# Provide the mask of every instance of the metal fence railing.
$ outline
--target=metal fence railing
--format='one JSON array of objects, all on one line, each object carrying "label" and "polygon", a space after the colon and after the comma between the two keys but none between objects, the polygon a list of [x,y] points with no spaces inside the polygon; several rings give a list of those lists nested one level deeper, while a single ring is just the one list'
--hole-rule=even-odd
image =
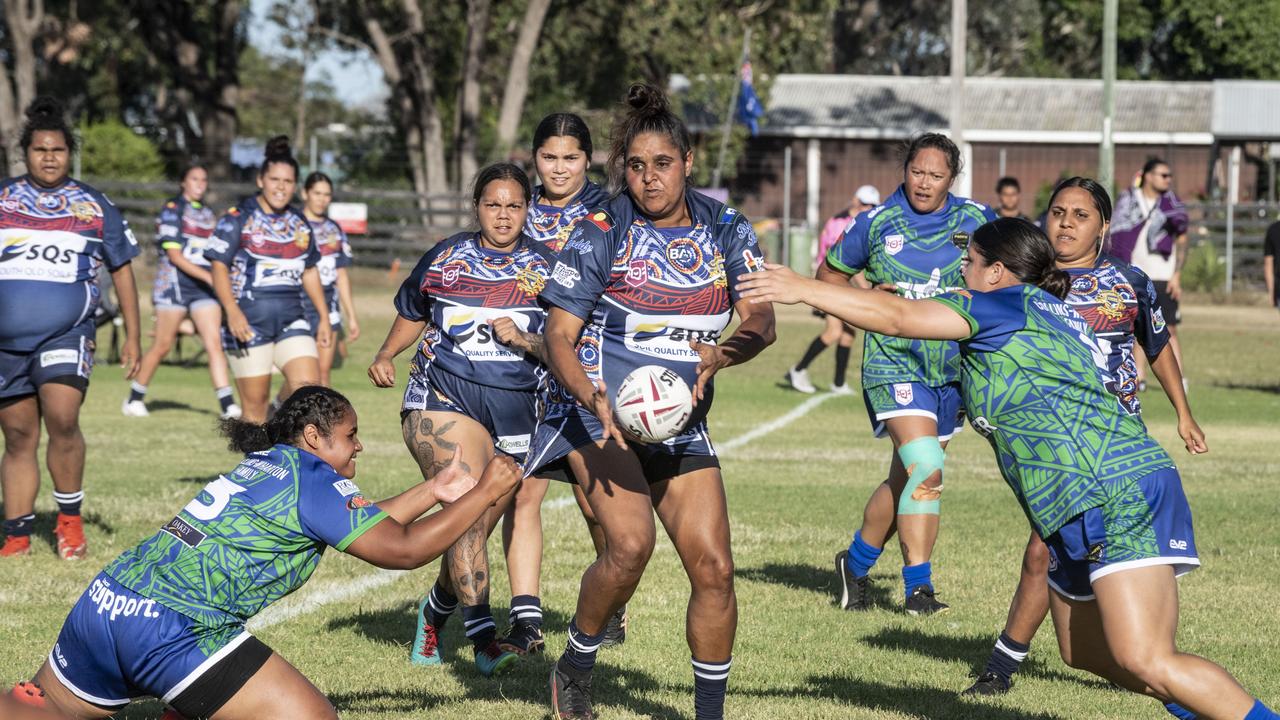
[{"label": "metal fence railing", "polygon": [[1223,287],[1215,289],[1259,289],[1263,282],[1262,262],[1266,229],[1280,218],[1280,206],[1267,203],[1237,203],[1230,207],[1225,203],[1187,203],[1191,222],[1189,237],[1194,253],[1196,246],[1209,245],[1222,266]]}]

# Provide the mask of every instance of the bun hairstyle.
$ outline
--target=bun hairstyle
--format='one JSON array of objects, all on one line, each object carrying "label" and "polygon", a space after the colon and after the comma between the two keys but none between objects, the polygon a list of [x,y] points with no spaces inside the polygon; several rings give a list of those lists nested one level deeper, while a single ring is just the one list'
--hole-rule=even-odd
[{"label": "bun hairstyle", "polygon": [[661,89],[649,84],[637,83],[629,88],[625,101],[628,110],[613,126],[610,139],[611,143],[607,166],[612,184],[617,188],[624,187],[624,168],[627,152],[637,136],[646,133],[658,133],[666,136],[677,150],[682,161],[692,149],[689,133],[683,121],[672,111],[667,97]]},{"label": "bun hairstyle", "polygon": [[928,149],[936,149],[944,154],[953,180],[959,175],[963,168],[959,149],[951,139],[944,135],[937,133],[923,133],[912,138],[903,145],[901,150],[903,171],[906,172],[912,162],[921,150]]},{"label": "bun hairstyle", "polygon": [[227,438],[229,449],[246,454],[266,450],[277,444],[296,444],[307,425],[314,425],[322,435],[328,437],[333,426],[342,420],[353,407],[347,398],[333,389],[318,385],[308,385],[299,389],[290,396],[272,418],[262,425],[237,419],[222,420],[220,425],[222,434]]},{"label": "bun hairstyle", "polygon": [[19,144],[25,154],[30,148],[35,133],[41,131],[62,132],[69,152],[73,155],[78,149],[78,142],[66,120],[63,105],[55,98],[47,95],[35,98],[25,110],[26,120],[21,132]]},{"label": "bun hairstyle", "polygon": [[580,116],[572,113],[554,113],[543,118],[538,125],[533,136],[532,151],[535,158],[539,149],[549,138],[562,136],[575,138],[586,156],[589,166],[593,149],[593,144],[588,126]]},{"label": "bun hairstyle", "polygon": [[272,164],[282,163],[290,165],[293,169],[296,178],[299,172],[299,166],[292,153],[288,136],[280,135],[271,138],[266,144],[263,163],[260,168],[259,177],[265,176]]},{"label": "bun hairstyle", "polygon": [[489,165],[482,169],[477,175],[473,187],[473,206],[477,206],[485,188],[492,182],[499,180],[511,180],[520,185],[526,205],[531,201],[532,193],[531,185],[528,177],[524,170],[513,163],[502,162]]},{"label": "bun hairstyle", "polygon": [[333,183],[330,177],[325,173],[318,171],[313,171],[304,179],[304,190],[309,191],[319,182],[323,182],[329,185],[331,190],[334,188]]},{"label": "bun hairstyle", "polygon": [[969,245],[970,252],[977,251],[988,264],[1000,262],[1022,282],[1035,285],[1060,299],[1064,299],[1070,290],[1071,280],[1069,275],[1056,267],[1056,252],[1046,235],[1033,224],[1020,218],[1004,217],[982,225],[974,233]]}]

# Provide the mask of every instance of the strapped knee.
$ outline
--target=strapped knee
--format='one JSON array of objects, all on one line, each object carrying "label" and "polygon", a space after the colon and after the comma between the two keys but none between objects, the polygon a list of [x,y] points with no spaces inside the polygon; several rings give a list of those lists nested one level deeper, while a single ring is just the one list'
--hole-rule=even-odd
[{"label": "strapped knee", "polygon": [[945,454],[937,437],[925,436],[904,444],[898,450],[899,457],[908,474],[908,479],[898,503],[898,511],[899,515],[920,514],[940,514],[940,498],[943,488],[942,474]]}]

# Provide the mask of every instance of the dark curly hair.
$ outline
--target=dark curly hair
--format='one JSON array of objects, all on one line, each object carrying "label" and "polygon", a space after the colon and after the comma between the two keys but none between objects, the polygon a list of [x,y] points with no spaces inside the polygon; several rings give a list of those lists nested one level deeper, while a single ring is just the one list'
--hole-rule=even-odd
[{"label": "dark curly hair", "polygon": [[19,142],[24,154],[29,150],[36,132],[43,131],[62,132],[69,151],[73,155],[78,149],[78,141],[66,120],[64,109],[60,101],[50,96],[39,96],[32,101],[25,111],[27,120],[22,129]]},{"label": "dark curly hair", "polygon": [[299,173],[299,166],[292,153],[289,137],[282,135],[270,138],[265,146],[264,159],[259,170],[259,177],[264,177],[272,164],[282,163],[290,165],[294,171],[296,180]]},{"label": "dark curly hair", "polygon": [[289,397],[272,418],[263,425],[230,418],[221,422],[221,432],[228,440],[229,449],[246,454],[266,450],[277,444],[295,444],[307,425],[314,425],[321,434],[327,437],[336,423],[340,422],[353,407],[345,396],[333,389],[318,385],[308,385],[297,390]]},{"label": "dark curly hair", "polygon": [[610,137],[610,151],[607,167],[611,181],[616,190],[624,186],[624,166],[628,149],[640,134],[652,132],[666,136],[676,148],[682,160],[688,155],[692,147],[690,135],[683,121],[672,111],[669,101],[662,90],[650,84],[636,83],[629,88],[625,101],[628,110],[613,126]]}]

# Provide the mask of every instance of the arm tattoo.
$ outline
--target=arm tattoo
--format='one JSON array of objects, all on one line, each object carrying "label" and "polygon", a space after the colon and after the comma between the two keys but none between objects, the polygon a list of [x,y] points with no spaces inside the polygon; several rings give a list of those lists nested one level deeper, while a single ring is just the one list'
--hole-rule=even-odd
[{"label": "arm tattoo", "polygon": [[529,346],[527,353],[535,358],[542,363],[546,364],[546,357],[544,345],[544,336],[541,334],[537,334],[521,331],[521,335],[523,339]]}]

